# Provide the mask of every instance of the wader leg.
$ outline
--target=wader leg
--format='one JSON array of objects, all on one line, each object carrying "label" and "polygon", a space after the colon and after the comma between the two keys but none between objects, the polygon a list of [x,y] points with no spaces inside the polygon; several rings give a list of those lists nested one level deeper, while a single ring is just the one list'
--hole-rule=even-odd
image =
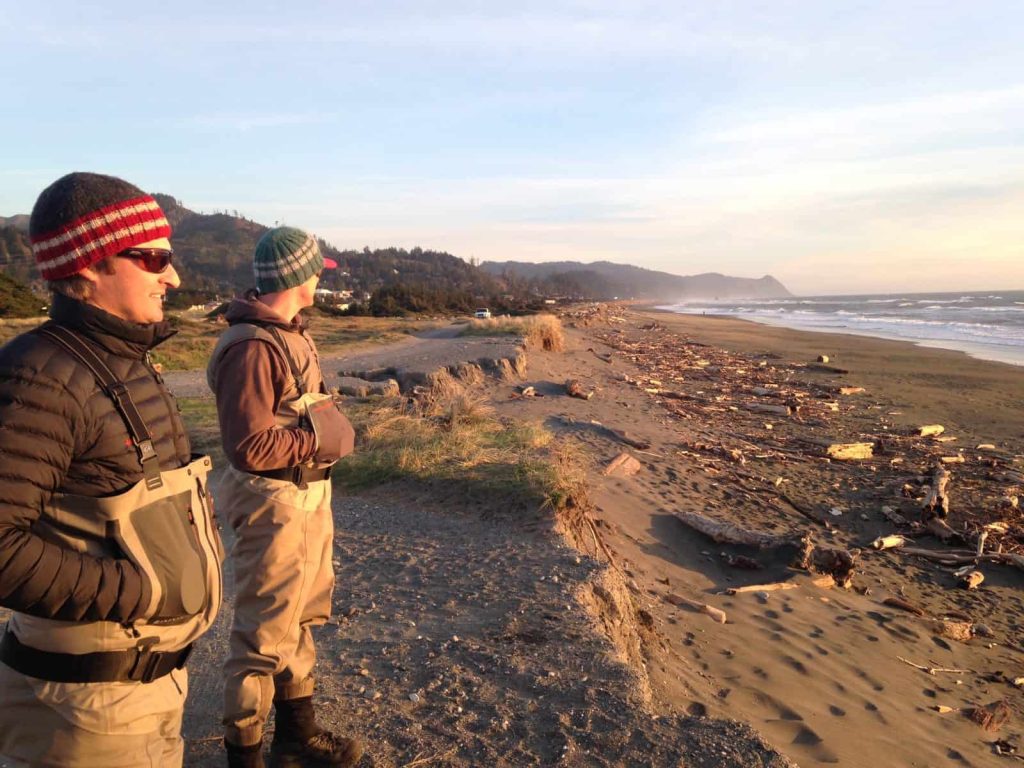
[{"label": "wader leg", "polygon": [[280,681],[279,694],[287,691],[287,698],[311,695],[313,687],[311,672],[315,658],[309,627],[324,622],[329,614],[332,582],[331,555],[333,532],[330,511],[330,481],[313,482],[305,489],[286,482],[256,477],[230,469],[221,484],[220,501],[237,536],[234,551],[235,611],[228,659],[225,665],[225,735],[230,742],[243,746],[259,742],[275,693],[275,682]]}]

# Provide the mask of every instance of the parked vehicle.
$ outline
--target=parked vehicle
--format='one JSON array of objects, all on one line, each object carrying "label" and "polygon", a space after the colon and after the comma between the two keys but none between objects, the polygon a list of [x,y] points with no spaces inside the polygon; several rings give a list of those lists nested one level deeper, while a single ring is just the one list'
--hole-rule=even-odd
[{"label": "parked vehicle", "polygon": [[493,316],[488,308],[480,308],[475,311],[474,317],[477,319],[489,319]]}]

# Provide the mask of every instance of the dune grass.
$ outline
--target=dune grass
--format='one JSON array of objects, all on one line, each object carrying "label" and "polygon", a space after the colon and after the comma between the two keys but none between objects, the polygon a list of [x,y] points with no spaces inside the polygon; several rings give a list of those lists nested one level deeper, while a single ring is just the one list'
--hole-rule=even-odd
[{"label": "dune grass", "polygon": [[561,321],[553,315],[542,314],[536,315],[482,319],[472,319],[461,335],[489,336],[498,335],[515,335],[524,337],[527,347],[542,349],[549,351],[561,351],[564,347],[564,336]]},{"label": "dune grass", "polygon": [[498,419],[482,397],[470,391],[431,394],[411,407],[400,398],[350,404],[344,409],[357,428],[357,450],[334,469],[334,482],[350,492],[396,481],[412,482],[423,486],[440,500],[458,505],[472,504],[500,514],[548,509],[556,512],[580,503],[585,495],[585,482],[568,453],[555,443],[553,435],[538,422]]}]

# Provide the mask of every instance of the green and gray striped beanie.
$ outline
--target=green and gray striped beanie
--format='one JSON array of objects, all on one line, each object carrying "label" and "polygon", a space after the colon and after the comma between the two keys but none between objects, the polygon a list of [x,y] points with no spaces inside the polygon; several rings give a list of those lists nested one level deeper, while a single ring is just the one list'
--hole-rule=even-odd
[{"label": "green and gray striped beanie", "polygon": [[326,268],[336,268],[336,262],[324,258],[314,237],[296,228],[284,226],[272,229],[265,233],[256,245],[254,256],[254,268],[256,287],[261,294],[280,292],[300,285]]}]

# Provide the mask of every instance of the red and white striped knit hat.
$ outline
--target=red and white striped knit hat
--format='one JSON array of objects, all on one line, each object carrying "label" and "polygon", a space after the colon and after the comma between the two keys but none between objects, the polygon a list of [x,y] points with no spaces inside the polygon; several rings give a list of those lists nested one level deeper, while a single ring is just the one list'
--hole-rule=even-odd
[{"label": "red and white striped knit hat", "polygon": [[154,198],[126,181],[114,177],[76,171],[59,179],[41,193],[31,213],[29,229],[33,253],[42,276],[45,280],[56,280],[70,276],[107,257],[142,243],[170,236],[171,228],[166,217]]}]

